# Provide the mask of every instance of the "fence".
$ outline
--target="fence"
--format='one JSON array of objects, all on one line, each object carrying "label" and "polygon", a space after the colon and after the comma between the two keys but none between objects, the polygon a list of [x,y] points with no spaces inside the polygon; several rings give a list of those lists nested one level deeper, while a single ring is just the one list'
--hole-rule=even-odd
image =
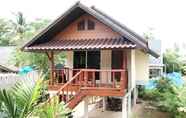
[{"label": "fence", "polygon": [[27,84],[31,85],[35,84],[36,80],[40,77],[39,76],[37,71],[33,71],[31,72],[27,73],[29,74],[21,75],[13,73],[8,73],[4,74],[6,73],[1,73],[0,76],[0,89],[6,89],[12,87],[18,82],[23,82]]}]

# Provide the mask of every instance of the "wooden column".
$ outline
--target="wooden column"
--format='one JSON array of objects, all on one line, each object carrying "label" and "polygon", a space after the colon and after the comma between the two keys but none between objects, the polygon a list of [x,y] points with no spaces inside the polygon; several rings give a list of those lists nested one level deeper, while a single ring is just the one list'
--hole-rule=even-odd
[{"label": "wooden column", "polygon": [[123,69],[127,70],[127,52],[125,51],[123,51]]},{"label": "wooden column", "polygon": [[55,81],[54,71],[55,67],[54,62],[54,52],[52,51],[50,52],[46,52],[47,55],[49,60],[50,76],[49,84],[52,84],[53,85]]},{"label": "wooden column", "polygon": [[121,74],[123,77],[123,89],[126,89],[128,84],[128,80],[126,79],[128,79],[127,75],[128,77],[127,70],[127,51],[123,51],[123,69],[126,71],[121,73],[123,74]]}]

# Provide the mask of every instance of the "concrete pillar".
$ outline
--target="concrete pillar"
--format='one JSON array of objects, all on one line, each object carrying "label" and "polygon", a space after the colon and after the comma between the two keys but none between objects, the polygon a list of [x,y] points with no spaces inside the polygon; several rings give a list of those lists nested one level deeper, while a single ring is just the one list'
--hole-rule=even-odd
[{"label": "concrete pillar", "polygon": [[131,93],[129,93],[128,98],[128,103],[127,101],[128,105],[128,112],[127,110],[128,114],[128,117],[130,117],[131,113]]},{"label": "concrete pillar", "polygon": [[124,96],[122,99],[122,118],[127,118],[127,98]]},{"label": "concrete pillar", "polygon": [[108,97],[103,97],[103,107],[102,111],[106,111],[107,98]]},{"label": "concrete pillar", "polygon": [[136,104],[136,101],[138,97],[138,91],[137,87],[135,87],[133,93],[133,106],[137,105]]},{"label": "concrete pillar", "polygon": [[130,82],[131,85],[129,89],[129,90],[136,87],[136,55],[135,57],[136,53],[134,49],[132,50],[131,51],[131,84]]},{"label": "concrete pillar", "polygon": [[84,113],[83,118],[88,118],[88,98],[87,96],[84,100]]}]

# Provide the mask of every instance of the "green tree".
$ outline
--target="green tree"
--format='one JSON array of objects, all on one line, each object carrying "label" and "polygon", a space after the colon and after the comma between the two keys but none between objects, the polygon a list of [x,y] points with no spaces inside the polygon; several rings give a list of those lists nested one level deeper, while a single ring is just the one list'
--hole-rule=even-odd
[{"label": "green tree", "polygon": [[12,21],[14,25],[14,29],[15,37],[13,41],[17,46],[16,50],[13,53],[13,55],[11,59],[13,64],[19,67],[27,65],[31,65],[36,67],[37,69],[46,71],[48,68],[48,59],[46,55],[47,54],[42,54],[34,53],[24,52],[20,50],[21,46],[26,42],[27,42],[33,38],[40,30],[47,26],[47,25],[50,21],[51,20],[43,19],[37,19],[31,22],[27,22],[26,24],[26,20],[21,12],[18,12],[16,15],[15,20],[12,20]]},{"label": "green tree", "polygon": [[183,64],[181,60],[181,56],[180,56],[179,52],[175,51],[178,49],[175,50],[173,49],[170,49],[166,50],[166,51],[163,55],[163,61],[166,67],[166,71],[167,73],[172,72],[181,72]]},{"label": "green tree", "polygon": [[10,41],[9,43],[10,39],[11,25],[9,21],[1,18],[0,21],[0,46],[5,46],[10,45]]},{"label": "green tree", "polygon": [[155,39],[154,32],[154,28],[150,27],[152,28],[148,28],[148,31],[144,33],[143,32],[143,36],[146,40],[150,40]]},{"label": "green tree", "polygon": [[13,27],[11,28],[13,29],[12,34],[13,36],[11,42],[13,44],[20,45],[23,41],[25,37],[25,35],[24,37],[25,33],[28,29],[26,21],[26,19],[23,14],[22,12],[16,12],[18,13],[13,13],[14,17],[13,21],[12,19],[11,22]]}]

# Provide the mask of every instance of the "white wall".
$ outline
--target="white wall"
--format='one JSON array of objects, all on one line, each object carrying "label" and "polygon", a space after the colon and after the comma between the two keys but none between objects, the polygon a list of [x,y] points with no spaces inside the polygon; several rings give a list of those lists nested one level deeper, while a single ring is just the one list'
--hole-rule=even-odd
[{"label": "white wall", "polygon": [[128,76],[128,89],[135,88],[136,84],[135,82],[136,80],[136,63],[135,52],[137,51],[133,50],[128,50],[126,51],[127,53],[127,62]]},{"label": "white wall", "polygon": [[136,62],[135,60],[136,66],[136,80],[141,80],[148,81],[149,77],[149,55],[148,54],[143,52],[139,50],[136,50],[135,53],[135,58]]}]

